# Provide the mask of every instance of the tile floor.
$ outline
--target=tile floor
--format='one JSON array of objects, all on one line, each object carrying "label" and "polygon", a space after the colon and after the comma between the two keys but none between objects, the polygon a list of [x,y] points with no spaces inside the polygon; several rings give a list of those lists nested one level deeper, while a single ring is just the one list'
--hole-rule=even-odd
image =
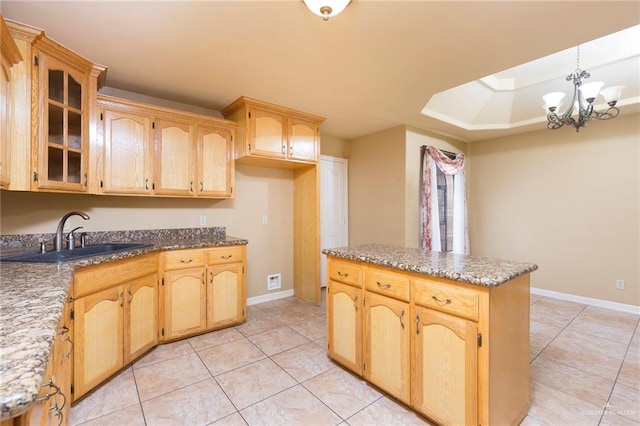
[{"label": "tile floor", "polygon": [[[429,424],[425,420],[326,358],[325,351],[325,309],[292,297],[248,307],[248,321],[239,326],[159,346],[71,408],[71,425],[277,425],[400,425]],[[530,410],[522,425],[640,425],[640,332],[638,316],[561,300],[531,295],[531,389]]]}]

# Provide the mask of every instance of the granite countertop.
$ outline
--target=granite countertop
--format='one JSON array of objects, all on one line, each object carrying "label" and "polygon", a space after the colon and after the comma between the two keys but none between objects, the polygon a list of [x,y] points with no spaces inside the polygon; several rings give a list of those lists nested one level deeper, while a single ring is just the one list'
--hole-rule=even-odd
[{"label": "granite countertop", "polygon": [[[171,230],[125,231],[88,233],[89,243],[108,242],[133,242],[151,244],[149,247],[97,256],[82,260],[60,263],[24,263],[4,262],[0,266],[0,421],[25,413],[37,396],[43,378],[64,306],[67,300],[67,294],[72,282],[75,269],[127,258],[157,251],[236,245],[246,245],[248,240],[226,236],[224,227]],[[2,236],[0,242],[3,247],[2,254],[24,251],[37,251],[37,238],[44,238],[40,233],[26,236]]]},{"label": "granite countertop", "polygon": [[448,279],[465,283],[489,287],[494,287],[520,276],[537,270],[538,266],[531,263],[518,262],[432,251],[381,244],[366,244],[357,246],[326,249],[321,250],[324,254],[335,257],[359,262]]}]

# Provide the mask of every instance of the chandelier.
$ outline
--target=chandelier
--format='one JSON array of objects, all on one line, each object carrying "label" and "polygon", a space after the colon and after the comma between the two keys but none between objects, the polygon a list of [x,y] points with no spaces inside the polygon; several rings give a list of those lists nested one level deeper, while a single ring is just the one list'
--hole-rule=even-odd
[{"label": "chandelier", "polygon": [[347,7],[351,0],[302,0],[308,9],[313,13],[322,17],[326,21],[331,17],[335,16],[339,14]]},{"label": "chandelier", "polygon": [[[566,77],[566,81],[571,81],[574,87],[573,97],[566,112],[560,114],[558,110],[562,104],[565,93],[561,92],[555,92],[549,93],[543,96],[545,103],[545,111],[547,111],[547,127],[552,130],[568,125],[574,126],[577,133],[580,128],[585,126],[588,121],[593,118],[600,120],[606,120],[614,118],[619,114],[619,109],[615,106],[620,97],[623,86],[612,86],[600,91],[605,82],[594,82],[583,84],[583,80],[589,78],[590,74],[588,71],[580,69],[579,61],[580,59],[580,48],[578,45],[577,52],[576,70]],[[609,107],[609,108],[602,112],[595,111],[593,103],[600,93]],[[573,116],[577,114],[577,118]]]}]

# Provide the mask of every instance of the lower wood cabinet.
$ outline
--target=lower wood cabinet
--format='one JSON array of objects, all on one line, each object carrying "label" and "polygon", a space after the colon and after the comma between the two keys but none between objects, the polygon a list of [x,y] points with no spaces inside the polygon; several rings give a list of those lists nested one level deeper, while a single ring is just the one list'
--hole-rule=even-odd
[{"label": "lower wood cabinet", "polygon": [[157,265],[157,255],[153,254],[83,269],[76,272],[74,279],[76,296],[74,304],[75,321],[74,330],[75,339],[74,356],[74,400],[82,396],[143,353],[157,345],[158,341],[157,323],[158,311],[157,289],[158,284]]},{"label": "lower wood cabinet", "polygon": [[411,405],[418,411],[442,424],[469,425],[477,425],[477,377],[478,373],[477,362],[477,326],[474,322],[421,307],[416,305],[413,313],[414,323],[412,338],[411,368],[412,370]]},{"label": "lower wood cabinet", "polygon": [[245,267],[246,251],[244,246],[228,246],[216,248],[179,250],[164,253],[162,261],[163,272],[161,297],[162,317],[160,321],[161,340],[168,341],[242,323],[246,318],[246,298]]},{"label": "lower wood cabinet", "polygon": [[409,370],[410,357],[409,306],[407,302],[400,301],[374,293],[365,292],[364,307],[364,339],[365,343],[363,371],[365,379],[377,386],[399,400],[408,404],[410,395]]},{"label": "lower wood cabinet", "polygon": [[10,419],[7,424],[17,426],[37,425],[44,426],[65,425],[69,423],[69,412],[71,401],[71,388],[73,343],[72,339],[73,331],[73,322],[71,317],[72,305],[72,299],[69,298],[65,306],[56,334],[50,358],[42,382],[41,389],[35,402],[27,412],[14,419]]},{"label": "lower wood cabinet", "polygon": [[524,275],[495,287],[478,286],[328,256],[327,323],[327,352],[329,357],[438,424],[447,425],[496,425],[519,424],[527,413],[529,393],[529,275]]},{"label": "lower wood cabinet", "polygon": [[357,374],[362,375],[362,301],[362,289],[331,280],[327,286],[327,343],[329,356]]}]

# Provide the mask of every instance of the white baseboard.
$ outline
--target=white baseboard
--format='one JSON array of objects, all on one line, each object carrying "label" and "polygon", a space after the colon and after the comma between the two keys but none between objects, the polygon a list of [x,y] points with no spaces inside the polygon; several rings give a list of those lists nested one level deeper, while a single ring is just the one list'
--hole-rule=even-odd
[{"label": "white baseboard", "polygon": [[247,298],[247,305],[252,305],[261,303],[275,300],[293,296],[294,294],[293,288],[292,290],[287,290],[253,297]]},{"label": "white baseboard", "polygon": [[531,287],[530,292],[537,295],[549,297],[580,303],[605,308],[637,315],[640,315],[640,306],[625,304],[599,299],[592,298],[565,293]]}]

